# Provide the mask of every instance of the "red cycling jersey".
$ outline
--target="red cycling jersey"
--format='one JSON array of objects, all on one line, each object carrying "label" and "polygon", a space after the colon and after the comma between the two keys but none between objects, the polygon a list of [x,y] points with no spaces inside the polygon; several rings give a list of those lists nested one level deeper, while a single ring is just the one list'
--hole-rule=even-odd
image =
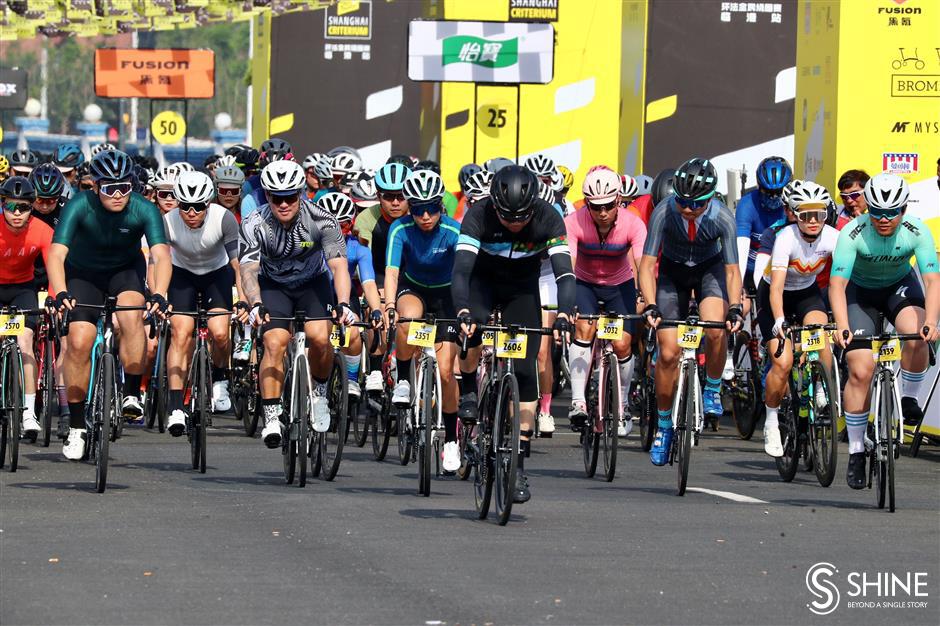
[{"label": "red cycling jersey", "polygon": [[18,232],[13,232],[4,218],[0,220],[0,278],[1,285],[28,283],[34,279],[35,261],[38,255],[42,254],[44,263],[47,263],[47,256],[52,243],[53,231],[47,224],[35,218],[30,218],[26,227]]}]

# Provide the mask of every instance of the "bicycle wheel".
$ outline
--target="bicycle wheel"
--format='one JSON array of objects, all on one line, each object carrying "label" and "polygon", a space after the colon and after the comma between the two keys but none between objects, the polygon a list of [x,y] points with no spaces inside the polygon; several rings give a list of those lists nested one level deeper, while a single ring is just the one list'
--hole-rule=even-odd
[{"label": "bicycle wheel", "polygon": [[419,486],[418,493],[426,497],[430,495],[431,465],[433,448],[432,444],[433,428],[435,421],[436,408],[434,370],[430,359],[425,359],[422,368],[421,398],[415,405],[418,412],[418,431],[416,439],[416,444],[418,448],[418,468]]},{"label": "bicycle wheel", "polygon": [[406,466],[411,460],[414,435],[411,420],[411,412],[410,408],[400,408],[394,407],[391,409],[394,416],[394,424],[389,427],[397,431],[397,435],[399,456],[399,461],[402,466]]},{"label": "bicycle wheel", "polygon": [[39,415],[41,427],[40,440],[42,447],[49,448],[52,432],[52,417],[58,405],[58,401],[55,386],[54,355],[54,343],[50,336],[44,340],[43,355],[43,365],[38,392],[38,396],[41,406]]},{"label": "bicycle wheel", "polygon": [[611,482],[615,475],[619,435],[618,430],[622,411],[619,366],[616,355],[612,353],[607,356],[607,365],[602,422],[603,428],[603,441],[604,477],[607,482]]},{"label": "bicycle wheel", "polygon": [[893,426],[896,409],[893,392],[894,386],[893,373],[885,369],[878,373],[880,390],[880,395],[875,425],[879,432],[880,442],[880,447],[876,447],[878,454],[884,457],[878,459],[877,464],[878,484],[878,508],[884,508],[887,500],[889,511],[894,513],[895,507],[895,495],[894,430]]},{"label": "bicycle wheel", "polygon": [[457,430],[458,436],[458,445],[460,453],[461,464],[456,473],[457,477],[462,481],[467,480],[471,474],[471,464],[469,443],[473,435],[473,424],[465,424],[458,419],[458,426]]},{"label": "bicycle wheel", "polygon": [[500,392],[500,400],[495,414],[494,427],[495,446],[494,473],[497,518],[500,525],[504,525],[508,522],[513,504],[520,442],[520,424],[518,383],[514,375],[508,374],[503,377]]},{"label": "bicycle wheel", "polygon": [[199,419],[197,423],[198,463],[198,468],[201,474],[206,472],[207,452],[207,433],[210,410],[209,401],[211,397],[210,366],[208,351],[202,353],[202,362],[199,379],[198,415]]},{"label": "bicycle wheel", "polygon": [[368,407],[366,387],[366,380],[369,362],[366,348],[364,346],[360,361],[359,387],[361,391],[360,400],[351,404],[349,411],[349,419],[352,423],[352,427],[355,445],[360,448],[364,447],[369,433],[369,424],[368,409],[364,413],[363,409]]},{"label": "bicycle wheel", "polygon": [[491,380],[485,378],[481,385],[481,392],[478,410],[478,424],[476,441],[467,443],[475,460],[471,464],[474,481],[474,497],[478,518],[483,520],[487,517],[491,503],[492,495],[494,466],[493,468],[492,431],[493,417],[495,410],[495,392]]},{"label": "bicycle wheel", "polygon": [[761,381],[761,374],[759,364],[753,362],[750,347],[751,338],[749,333],[742,331],[735,335],[732,355],[735,371],[735,375],[731,382],[732,402],[732,416],[741,439],[748,440],[753,436],[763,405],[760,400],[763,396]]},{"label": "bicycle wheel", "polygon": [[372,440],[373,456],[376,461],[383,461],[386,455],[390,441],[391,402],[389,394],[386,390],[380,397],[380,403],[376,412],[376,407],[371,407],[369,419]]},{"label": "bicycle wheel", "polygon": [[[282,430],[283,434],[282,439],[282,456],[285,480],[287,484],[292,484],[296,474],[297,456],[298,452],[297,439],[294,428],[294,424],[290,422]],[[288,364],[282,391],[282,405],[284,412],[281,417],[283,421],[283,414],[290,415],[293,410],[293,403],[291,397],[291,391],[293,383],[293,369],[292,364]]]},{"label": "bicycle wheel", "polygon": [[[837,396],[838,391],[834,387],[831,371],[820,362],[811,362],[811,375],[814,389],[813,410],[809,427],[809,437],[812,450],[814,471],[821,486],[829,487],[835,478],[837,454],[837,421],[835,416],[839,414]],[[816,400],[821,397],[825,397],[825,406],[819,406]]]},{"label": "bicycle wheel", "polygon": [[580,441],[582,448],[582,456],[585,474],[587,478],[592,478],[596,472],[599,452],[600,436],[596,427],[599,420],[598,413],[601,409],[598,398],[599,394],[598,384],[595,375],[596,371],[593,362],[588,374],[588,380],[586,392],[586,405],[588,409],[588,416],[583,430],[580,437]]},{"label": "bicycle wheel", "polygon": [[97,493],[102,493],[106,490],[109,458],[109,445],[111,438],[112,424],[115,418],[123,419],[121,412],[116,408],[114,393],[115,367],[114,356],[108,352],[101,356],[98,384],[95,391],[94,412],[93,416],[96,470],[95,481]]},{"label": "bicycle wheel", "polygon": [[22,380],[22,366],[19,350],[10,350],[8,354],[5,386],[7,390],[6,407],[8,443],[10,464],[9,471],[16,472],[18,465],[18,451],[23,409]]},{"label": "bicycle wheel", "polygon": [[333,481],[338,471],[342,456],[348,417],[348,398],[347,377],[345,365],[342,355],[337,353],[334,357],[333,368],[328,383],[328,396],[331,415],[330,425],[328,430],[320,434],[320,454],[322,462],[323,477],[328,481]]},{"label": "bicycle wheel", "polygon": [[296,361],[294,371],[296,386],[293,392],[290,421],[289,436],[296,439],[291,444],[295,449],[297,458],[299,462],[298,487],[305,487],[307,478],[310,446],[310,406],[306,357],[301,355]]},{"label": "bicycle wheel", "polygon": [[782,398],[778,415],[779,425],[784,452],[782,456],[775,458],[775,464],[781,479],[785,482],[791,482],[796,475],[799,463],[800,447],[799,426],[798,422],[799,398],[791,377],[789,385],[789,396]]},{"label": "bicycle wheel", "polygon": [[676,391],[682,393],[677,413],[679,420],[676,424],[674,436],[674,447],[677,467],[677,485],[676,496],[683,496],[686,491],[693,433],[696,418],[694,410],[695,404],[695,387],[692,377],[697,376],[696,369],[687,363],[683,366],[686,371],[684,376],[685,384],[685,389]]},{"label": "bicycle wheel", "polygon": [[653,375],[653,353],[647,353],[644,360],[644,368],[639,388],[641,396],[640,431],[640,439],[642,450],[646,452],[650,450],[656,432],[658,416],[655,389],[655,383]]}]

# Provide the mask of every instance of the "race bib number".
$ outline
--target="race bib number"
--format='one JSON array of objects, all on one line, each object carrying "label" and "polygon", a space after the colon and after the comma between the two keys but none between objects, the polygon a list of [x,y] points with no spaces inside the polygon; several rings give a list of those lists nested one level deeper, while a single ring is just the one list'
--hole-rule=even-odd
[{"label": "race bib number", "polygon": [[875,356],[876,362],[891,362],[900,360],[901,356],[901,348],[899,339],[895,338],[887,341],[872,341],[872,350]]},{"label": "race bib number", "polygon": [[349,329],[345,330],[343,336],[344,342],[340,345],[340,338],[338,326],[334,326],[334,327],[330,334],[330,339],[331,345],[335,348],[345,348],[349,347],[351,339],[351,333]]},{"label": "race bib number", "polygon": [[701,342],[704,333],[704,329],[698,326],[678,325],[678,342],[679,346],[685,349],[697,349]]},{"label": "race bib number", "polygon": [[48,296],[48,292],[44,290],[38,292],[38,304],[37,308],[45,308],[45,301]]},{"label": "race bib number", "polygon": [[622,318],[616,318],[600,317],[598,323],[597,337],[601,339],[614,340],[616,341],[622,338],[624,322]]},{"label": "race bib number", "polygon": [[409,322],[407,341],[409,345],[428,348],[434,347],[436,335],[436,325],[417,322]]},{"label": "race bib number", "polygon": [[484,331],[482,334],[482,342],[487,345],[493,345],[496,339],[496,335],[495,331]]},{"label": "race bib number", "polygon": [[820,329],[816,329],[814,330],[803,330],[801,333],[801,337],[800,341],[803,352],[813,352],[822,350],[827,344],[827,335]]},{"label": "race bib number", "polygon": [[26,328],[24,315],[0,315],[0,335],[9,336],[18,336],[22,334]]},{"label": "race bib number", "polygon": [[502,358],[524,358],[526,354],[528,337],[524,334],[512,335],[501,332],[497,334],[496,356]]}]

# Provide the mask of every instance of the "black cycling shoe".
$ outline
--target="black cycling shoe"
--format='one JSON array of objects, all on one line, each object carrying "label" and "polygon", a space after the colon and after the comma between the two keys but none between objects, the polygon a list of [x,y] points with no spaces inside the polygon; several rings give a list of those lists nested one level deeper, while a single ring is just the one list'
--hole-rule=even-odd
[{"label": "black cycling shoe", "polygon": [[847,467],[847,473],[846,477],[848,486],[857,490],[863,489],[866,485],[866,460],[867,454],[863,452],[850,454]]},{"label": "black cycling shoe", "polygon": [[513,492],[513,502],[519,504],[525,503],[529,501],[531,497],[531,493],[528,484],[526,475],[522,471],[518,471]]},{"label": "black cycling shoe", "polygon": [[477,419],[478,403],[478,396],[476,392],[471,392],[467,394],[461,395],[459,401],[458,416],[462,423],[475,423]]},{"label": "black cycling shoe", "polygon": [[69,416],[67,412],[64,414],[60,414],[58,421],[56,435],[59,439],[63,441],[67,440],[69,432],[70,425],[69,424]]},{"label": "black cycling shoe", "polygon": [[901,397],[901,409],[902,411],[904,424],[910,426],[918,426],[922,421],[924,416],[922,410],[919,406],[916,399],[912,397]]}]

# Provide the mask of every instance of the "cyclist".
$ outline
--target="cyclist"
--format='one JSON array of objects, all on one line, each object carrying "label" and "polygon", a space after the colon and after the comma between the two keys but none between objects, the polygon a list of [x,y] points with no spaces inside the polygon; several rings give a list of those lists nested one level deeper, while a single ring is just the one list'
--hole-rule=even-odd
[{"label": "cyclist", "polygon": [[752,285],[756,282],[753,276],[754,264],[762,235],[767,228],[784,217],[784,203],[782,197],[783,190],[793,177],[791,167],[783,157],[771,156],[761,161],[756,170],[757,188],[743,196],[736,205],[735,212],[737,239],[737,251],[741,275],[748,293],[752,292]]},{"label": "cyclist", "polygon": [[11,174],[11,170],[9,161],[6,156],[0,153],[0,183],[6,180]]},{"label": "cyclist", "polygon": [[852,169],[843,173],[838,182],[839,196],[843,203],[843,207],[838,215],[835,226],[839,230],[855,218],[867,212],[868,206],[864,194],[864,187],[871,178],[864,170]]},{"label": "cyclist", "polygon": [[[13,176],[0,183],[0,200],[2,204],[3,222],[0,226],[0,256],[4,260],[0,265],[0,307],[13,307],[23,310],[36,309],[37,295],[34,283],[35,264],[38,257],[47,260],[52,240],[52,229],[41,220],[31,218],[31,205],[35,198],[35,190],[26,177]],[[16,338],[22,357],[25,403],[22,418],[22,429],[25,436],[34,441],[41,427],[35,413],[35,402],[37,377],[36,364],[33,348],[33,338],[37,323],[36,316],[30,316],[26,321],[26,330]]]},{"label": "cyclist", "polygon": [[356,207],[357,214],[358,213],[378,206],[379,202],[373,176],[363,171],[351,188],[349,196]]},{"label": "cyclist", "polygon": [[[32,216],[46,224],[54,230],[59,220],[62,207],[65,201],[63,194],[67,186],[65,179],[57,168],[49,162],[36,167],[30,174],[29,181],[35,193],[35,198],[32,204]],[[45,290],[49,284],[43,257],[36,257],[34,282],[38,288]]]},{"label": "cyclist", "polygon": [[388,235],[392,222],[408,214],[408,202],[403,193],[404,182],[412,170],[398,163],[391,163],[385,165],[377,171],[374,180],[378,194],[379,206],[361,213],[356,218],[355,226],[359,236],[369,247],[372,253],[377,286],[383,295]]},{"label": "cyclist", "polygon": [[[257,163],[262,169],[271,163],[280,160],[294,160],[291,144],[279,138],[269,138],[261,144],[257,159]],[[259,174],[249,176],[246,172],[247,179],[245,185],[247,189],[243,191],[243,199],[241,207],[243,220],[260,206],[265,203],[266,196]],[[245,156],[251,157],[253,150],[244,152]]]},{"label": "cyclist", "polygon": [[32,170],[40,164],[39,156],[33,151],[26,149],[21,149],[13,152],[9,157],[9,161],[13,175],[28,177]]},{"label": "cyclist", "polygon": [[[869,388],[874,369],[869,342],[847,341],[844,333],[868,335],[880,333],[879,313],[891,322],[899,333],[921,333],[927,341],[936,341],[940,335],[937,325],[940,314],[940,279],[936,252],[930,232],[920,219],[906,214],[909,197],[908,183],[899,176],[883,173],[873,177],[865,184],[864,195],[869,213],[857,216],[842,229],[833,256],[829,295],[837,327],[836,342],[846,350],[845,358],[849,373],[843,395],[850,454],[847,470],[847,483],[854,489],[862,489],[866,483],[864,443],[869,412]],[[917,401],[918,393],[927,371],[927,346],[920,342],[905,342],[900,363],[901,409],[906,424],[917,425],[924,417]],[[914,255],[926,290],[926,296],[909,262]]]},{"label": "cyclist", "polygon": [[[688,314],[689,301],[693,294],[698,302],[700,318],[706,321],[726,320],[729,331],[736,333],[743,318],[741,303],[741,280],[735,243],[735,223],[730,211],[714,197],[717,186],[717,171],[709,160],[693,157],[674,172],[673,193],[657,205],[651,216],[639,270],[639,283],[646,306],[643,311],[652,327],[657,327],[661,318],[680,319]],[[659,428],[650,451],[651,462],[661,466],[667,462],[674,432],[671,412],[678,374],[679,348],[676,328],[658,329],[658,354],[655,375]],[[706,334],[706,381],[703,393],[704,414],[714,420],[723,413],[720,395],[721,375],[727,353],[725,331],[718,329],[707,329]],[[653,272],[660,252],[658,279]]]},{"label": "cyclist", "polygon": [[339,152],[330,157],[334,187],[341,187],[344,183],[343,181],[351,174],[355,175],[362,171],[362,164],[359,158],[353,154],[346,152]]},{"label": "cyclist", "polygon": [[[496,306],[501,307],[503,322],[535,327],[541,322],[539,289],[540,257],[545,250],[549,254],[558,286],[558,315],[555,322],[556,340],[568,340],[574,297],[575,281],[566,239],[565,223],[556,209],[537,198],[539,181],[530,170],[516,165],[505,165],[493,177],[490,199],[470,207],[461,226],[452,276],[452,295],[462,331],[473,338],[468,356],[461,363],[461,414],[465,405],[476,406],[476,373],[480,356],[480,335],[476,333],[476,325],[485,322]],[[514,491],[514,501],[522,503],[531,498],[523,461],[529,452],[538,397],[536,350],[529,348],[524,359],[518,361],[515,370],[519,385],[521,439],[518,476]]]},{"label": "cyclist", "polygon": [[561,177],[561,189],[559,195],[564,207],[564,211],[565,215],[569,215],[575,211],[574,203],[567,199],[567,195],[574,182],[574,176],[570,169],[563,165],[558,165],[556,168]]},{"label": "cyclist", "polygon": [[58,168],[65,178],[69,185],[73,187],[77,185],[77,168],[85,162],[85,158],[78,145],[74,144],[60,144],[56,149],[53,155],[52,163]]},{"label": "cyclist", "polygon": [[[290,338],[290,323],[269,317],[292,317],[297,310],[303,310],[308,317],[325,317],[334,299],[334,290],[339,301],[332,315],[343,325],[354,319],[348,303],[350,284],[344,238],[335,218],[318,206],[301,197],[306,186],[305,175],[300,164],[283,159],[271,162],[262,170],[261,177],[266,203],[243,220],[240,231],[239,257],[243,290],[252,307],[251,320],[257,326],[263,325],[264,355],[260,364],[261,380],[261,400],[265,421],[262,437],[269,449],[280,446],[283,428],[281,394],[284,377],[284,358]],[[304,327],[307,337],[310,372],[313,382],[312,421],[315,431],[324,432],[329,428],[330,420],[326,383],[332,366],[333,352],[329,339],[331,322],[322,320],[307,322]]]},{"label": "cyclist", "polygon": [[[611,169],[594,168],[587,175],[581,188],[587,204],[564,220],[576,275],[576,300],[579,314],[596,315],[600,312],[598,302],[603,303],[606,313],[613,315],[634,314],[636,309],[635,265],[642,256],[647,234],[646,227],[640,218],[622,207],[621,178]],[[583,429],[588,418],[585,391],[596,324],[585,320],[577,320],[575,338],[569,349],[569,369],[571,373],[572,402],[569,417],[573,431]],[[632,353],[633,322],[625,322],[622,338],[612,342],[620,367],[622,404],[627,407],[635,362]],[[620,436],[627,436],[632,429],[632,419],[622,419],[618,428]]]},{"label": "cyclist", "polygon": [[244,173],[235,165],[224,165],[216,168],[214,172],[215,186],[215,202],[233,214],[238,224],[241,224],[242,216],[240,207],[242,199],[242,189],[245,179]]},{"label": "cyclist", "polygon": [[320,153],[313,153],[306,156],[302,162],[302,166],[305,172],[306,186],[306,195],[308,200],[312,200],[320,189],[320,181],[316,174],[315,167],[318,162],[322,159],[324,155]]},{"label": "cyclist", "polygon": [[[168,291],[168,302],[177,311],[195,311],[198,305],[211,312],[232,311],[232,287],[237,286],[239,312],[243,320],[247,320],[247,307],[238,276],[238,224],[231,212],[211,201],[216,192],[210,176],[200,172],[184,172],[176,179],[174,192],[180,206],[164,216],[166,234],[171,250],[173,269]],[[169,318],[172,330],[167,353],[169,432],[174,437],[182,436],[186,427],[186,415],[183,409],[185,381],[194,346],[193,333],[196,321],[190,316],[176,315]],[[230,319],[226,316],[215,316],[208,319],[208,329],[211,336],[212,384],[212,409],[219,412],[228,411],[231,407],[228,389],[227,363],[229,354],[229,331]]]},{"label": "cyclist", "polygon": [[467,198],[467,183],[471,176],[476,173],[483,170],[477,163],[468,163],[461,167],[458,173],[458,183],[460,190],[456,195],[458,199],[458,205],[453,216],[459,223],[466,210],[468,201]]},{"label": "cyclist", "polygon": [[[784,453],[778,419],[780,402],[785,392],[793,363],[793,345],[784,332],[787,316],[796,316],[798,324],[825,324],[828,320],[827,307],[817,280],[835,249],[839,231],[825,224],[831,197],[825,188],[813,182],[805,181],[789,195],[788,203],[792,206],[797,222],[787,225],[775,233],[770,267],[765,273],[757,290],[757,320],[771,360],[771,367],[765,380],[765,394],[766,418],[764,428],[764,447],[767,454],[773,457],[781,457]],[[828,368],[832,365],[831,351],[827,348],[820,353],[822,361]],[[779,357],[775,355],[781,340],[785,342],[785,348]]]},{"label": "cyclist", "polygon": [[[164,314],[167,308],[166,296],[172,265],[163,222],[157,209],[140,196],[131,192],[132,161],[125,153],[115,150],[103,150],[91,161],[90,170],[95,181],[95,190],[78,193],[64,208],[55,233],[47,265],[50,287],[59,308],[73,309],[75,303],[102,305],[108,295],[116,296],[119,305],[139,306],[147,304],[151,314]],[[68,390],[70,429],[63,451],[68,460],[82,459],[85,443],[85,402],[90,372],[90,353],[96,337],[97,311],[76,308],[71,314],[68,348],[62,365]],[[122,409],[124,415],[132,418],[141,417],[140,384],[145,365],[146,337],[142,315],[136,311],[116,312],[120,327],[120,357],[124,372],[124,399]],[[146,238],[154,264],[153,279],[154,290],[146,300],[144,294],[146,266],[140,245],[141,237]]]},{"label": "cyclist", "polygon": [[[430,170],[416,170],[406,178],[403,188],[410,214],[393,221],[389,234],[385,282],[386,295],[385,320],[387,325],[389,311],[396,310],[399,317],[416,318],[428,314],[441,318],[456,318],[451,292],[451,282],[455,251],[460,231],[460,224],[444,213],[444,186],[440,176]],[[457,332],[456,323],[439,324],[435,341],[441,382],[442,413],[445,429],[445,443],[443,451],[443,469],[451,473],[459,469],[461,460],[457,442],[457,412],[458,390],[454,372]],[[400,324],[397,330],[396,352],[398,381],[394,389],[392,400],[398,406],[407,407],[411,401],[412,358],[418,349],[407,343],[408,327]]]},{"label": "cyclist", "polygon": [[154,176],[149,182],[155,189],[155,195],[156,205],[162,214],[166,214],[178,207],[178,201],[174,192],[175,181],[179,173],[178,167],[175,164],[163,167],[157,170]]},{"label": "cyclist", "polygon": [[650,216],[655,207],[651,194],[641,194],[637,180],[629,175],[625,174],[621,176],[623,182],[621,191],[622,201],[622,205],[629,211],[638,217],[643,221],[644,225],[648,224]]},{"label": "cyclist", "polygon": [[[367,247],[360,243],[352,231],[356,208],[352,200],[345,195],[337,192],[328,192],[320,198],[317,204],[336,218],[345,239],[349,274],[358,278],[358,284],[371,310],[371,322],[377,327],[382,319],[381,302],[375,280],[371,253]],[[361,397],[361,390],[359,384],[360,362],[363,343],[359,333],[354,332],[350,338],[350,345],[342,350],[345,357],[348,381],[348,397],[355,401]],[[350,307],[357,318],[363,318],[358,289],[353,289]],[[377,371],[379,378],[378,384],[381,385],[381,371]],[[370,375],[377,372],[373,370]]]}]

